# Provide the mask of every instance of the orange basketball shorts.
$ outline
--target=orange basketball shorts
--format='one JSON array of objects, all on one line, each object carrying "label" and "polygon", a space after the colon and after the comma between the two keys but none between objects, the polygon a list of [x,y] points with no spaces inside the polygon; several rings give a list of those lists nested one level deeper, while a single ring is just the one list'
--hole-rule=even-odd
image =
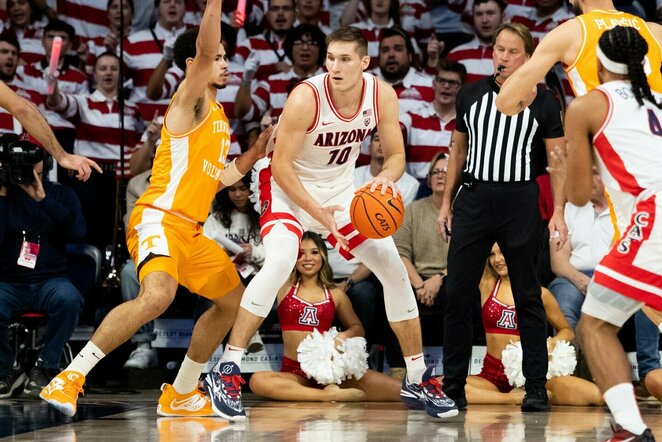
[{"label": "orange basketball shorts", "polygon": [[127,244],[129,252],[138,270],[138,277],[141,282],[150,273],[159,271],[167,273],[190,291],[209,299],[214,299],[227,293],[239,285],[240,279],[235,267],[224,250],[214,241],[202,235],[202,226],[167,212],[149,206],[137,205],[132,212],[127,231]]}]

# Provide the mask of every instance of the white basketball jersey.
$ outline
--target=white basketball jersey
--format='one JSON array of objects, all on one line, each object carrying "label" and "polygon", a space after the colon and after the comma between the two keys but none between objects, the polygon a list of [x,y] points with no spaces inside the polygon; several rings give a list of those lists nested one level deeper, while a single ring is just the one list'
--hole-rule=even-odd
[{"label": "white basketball jersey", "polygon": [[[297,87],[310,87],[315,95],[316,109],[314,120],[304,139],[302,147],[294,161],[294,168],[303,185],[312,184],[320,188],[342,188],[353,184],[355,163],[359,153],[361,143],[371,132],[378,122],[379,116],[377,102],[377,79],[373,74],[363,73],[363,85],[361,101],[357,111],[353,116],[345,117],[336,109],[332,101],[330,88],[328,83],[329,74],[325,73],[310,78]],[[288,136],[285,134],[276,132],[275,138]]]},{"label": "white basketball jersey", "polygon": [[[616,212],[619,230],[623,231],[628,225],[632,210],[639,196],[647,190],[659,191],[662,187],[662,111],[647,100],[640,106],[635,99],[630,82],[612,81],[601,85],[597,89],[603,92],[608,99],[608,111],[605,120],[593,139],[600,175],[609,194]],[[654,97],[658,102],[662,102],[662,95],[653,93]]]}]

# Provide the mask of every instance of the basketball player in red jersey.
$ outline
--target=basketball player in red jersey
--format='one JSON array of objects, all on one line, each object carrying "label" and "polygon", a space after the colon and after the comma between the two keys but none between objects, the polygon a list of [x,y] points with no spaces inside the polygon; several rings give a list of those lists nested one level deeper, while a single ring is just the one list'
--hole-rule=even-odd
[{"label": "basketball player in red jersey", "polygon": [[662,311],[662,261],[659,254],[662,249],[662,224],[658,218],[662,207],[662,95],[651,91],[651,80],[645,74],[645,57],[651,48],[635,28],[617,26],[602,35],[597,46],[597,55],[601,84],[593,91],[571,102],[566,117],[567,161],[563,154],[563,149],[557,148],[552,173],[561,173],[566,185],[566,195],[571,203],[581,206],[588,202],[591,190],[592,166],[596,165],[606,189],[610,193],[621,236],[596,268],[588,288],[577,331],[592,373],[615,420],[613,441],[653,441],[653,435],[642,420],[631,383],[631,370],[617,333],[627,319],[644,305]]},{"label": "basketball player in red jersey", "polygon": [[530,60],[522,66],[507,79],[502,86],[496,100],[497,109],[507,115],[513,115],[523,110],[534,99],[534,86],[540,82],[555,63],[562,62],[575,95],[582,96],[599,85],[596,52],[597,42],[602,33],[618,25],[632,27],[638,30],[648,44],[648,51],[645,61],[645,72],[652,90],[662,93],[662,76],[660,72],[660,64],[662,60],[662,51],[660,47],[662,40],[662,25],[645,21],[639,17],[615,10],[612,0],[569,0],[578,16],[553,30],[540,42]]},{"label": "basketball player in red jersey", "polygon": [[244,347],[271,309],[279,289],[285,282],[297,259],[301,235],[308,229],[325,235],[332,244],[338,244],[345,255],[353,254],[380,279],[383,287],[387,317],[400,343],[407,367],[407,375],[403,381],[400,398],[412,408],[424,409],[432,417],[448,417],[458,415],[458,410],[453,401],[445,396],[423,359],[420,323],[414,294],[392,238],[367,239],[358,233],[350,222],[349,207],[354,194],[353,177],[354,166],[362,142],[376,125],[383,143],[385,159],[381,173],[365,185],[373,191],[380,189],[384,194],[389,187],[398,194],[395,183],[404,172],[405,162],[403,139],[399,124],[397,95],[389,85],[364,72],[368,67],[367,43],[360,30],[352,27],[343,27],[327,36],[326,73],[305,80],[294,89],[288,99],[275,132],[275,146],[271,165],[260,172],[261,225],[266,257],[263,267],[247,287],[226,349],[219,363],[205,380],[205,388],[211,397],[213,410],[226,419],[241,420],[247,418],[241,400],[240,365]]},{"label": "basketball player in red jersey", "polygon": [[156,153],[149,187],[136,203],[127,228],[127,243],[129,251],[136,264],[141,286],[138,298],[119,305],[108,314],[91,339],[66,369],[52,380],[39,395],[58,410],[71,417],[76,412],[78,395],[82,390],[86,375],[104,356],[127,340],[144,324],[158,317],[174,299],[178,283],[213,302],[213,306],[200,317],[194,327],[190,347],[173,385],[164,384],[157,410],[158,414],[166,416],[206,416],[212,413],[209,399],[198,388],[198,379],[203,367],[232,325],[243,289],[234,265],[225,252],[214,241],[202,236],[202,226],[217,190],[237,182],[263,154],[271,131],[265,131],[251,148],[239,158],[225,168],[225,161],[230,145],[229,123],[223,109],[216,101],[217,89],[224,87],[228,78],[228,65],[220,34],[221,0],[209,0],[197,34],[182,35],[175,48],[177,62],[186,74],[165,115],[161,136],[162,143]]}]

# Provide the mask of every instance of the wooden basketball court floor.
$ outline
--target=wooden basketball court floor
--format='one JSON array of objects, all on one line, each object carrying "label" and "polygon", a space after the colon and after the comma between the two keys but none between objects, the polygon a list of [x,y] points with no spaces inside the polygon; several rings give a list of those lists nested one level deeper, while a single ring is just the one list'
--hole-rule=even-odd
[{"label": "wooden basketball court floor", "polygon": [[[485,441],[506,442],[529,441],[565,442],[578,441],[600,441],[610,436],[610,416],[606,409],[593,407],[553,407],[551,413],[521,413],[517,406],[471,406],[456,417],[442,420],[429,418],[423,411],[410,411],[399,403],[291,403],[266,401],[247,393],[243,398],[250,418],[244,423],[231,423],[215,418],[161,418],[156,415],[156,402],[160,392],[155,390],[114,394],[90,394],[79,401],[79,411],[75,418],[64,417],[40,400],[23,398],[0,400],[0,440],[73,442],[88,441],[293,441]],[[656,401],[640,402],[645,421],[654,432],[662,436],[662,405]]]}]

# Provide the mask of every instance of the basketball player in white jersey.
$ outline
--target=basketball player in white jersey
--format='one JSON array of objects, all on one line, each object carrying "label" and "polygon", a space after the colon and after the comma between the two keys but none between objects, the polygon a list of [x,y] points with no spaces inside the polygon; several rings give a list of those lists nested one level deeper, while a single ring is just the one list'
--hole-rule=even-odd
[{"label": "basketball player in white jersey", "polygon": [[[387,317],[400,342],[407,365],[407,375],[403,382],[401,399],[412,408],[424,409],[433,417],[447,417],[459,414],[456,405],[444,395],[430,368],[426,368],[423,357],[420,325],[415,297],[392,238],[367,239],[358,233],[351,224],[348,210],[354,194],[353,173],[361,143],[376,125],[386,151],[382,172],[366,184],[372,191],[386,191],[387,187],[398,193],[395,183],[404,172],[405,162],[403,139],[399,125],[397,97],[392,88],[372,75],[364,72],[370,61],[367,51],[367,43],[360,30],[352,27],[343,27],[328,35],[326,65],[328,72],[308,79],[294,89],[288,99],[275,132],[275,143],[271,165],[259,173],[262,235],[266,253],[265,264],[246,289],[227,347],[221,360],[205,380],[205,388],[211,397],[213,410],[222,417],[233,420],[243,420],[246,416],[241,401],[240,365],[244,347],[271,309],[279,289],[286,280],[297,259],[301,234],[308,229],[324,235],[346,255],[353,254],[378,277],[383,285]],[[314,325],[314,314],[298,319],[308,325]]]},{"label": "basketball player in white jersey", "polygon": [[567,159],[558,147],[554,156],[559,163],[552,168],[553,174],[565,169],[567,198],[571,203],[581,206],[588,202],[591,190],[591,170],[594,160],[613,203],[621,236],[596,269],[584,302],[578,332],[591,371],[614,417],[615,423],[613,440],[654,440],[652,434],[643,422],[638,409],[631,381],[631,370],[616,334],[625,321],[645,304],[657,310],[662,309],[662,223],[659,219],[662,207],[662,94],[652,93],[642,64],[649,45],[635,28],[618,26],[600,36],[597,53],[599,76],[602,84],[586,95],[571,102],[566,115]]}]

